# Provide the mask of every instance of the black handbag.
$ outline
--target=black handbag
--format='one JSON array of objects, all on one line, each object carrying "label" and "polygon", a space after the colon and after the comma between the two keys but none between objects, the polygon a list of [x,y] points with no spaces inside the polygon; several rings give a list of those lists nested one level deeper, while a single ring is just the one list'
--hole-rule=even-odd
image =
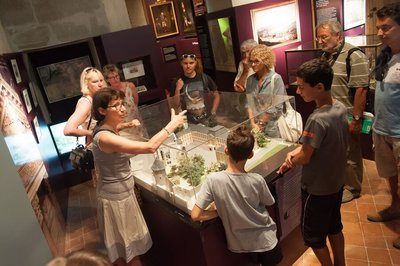
[{"label": "black handbag", "polygon": [[88,148],[81,144],[78,144],[71,152],[69,158],[71,162],[73,167],[78,170],[87,171],[94,169],[94,163],[92,151],[88,149]]},{"label": "black handbag", "polygon": [[[85,171],[90,171],[95,168],[94,167],[94,163],[92,151],[87,148],[88,147],[78,143],[78,136],[77,138],[77,145],[70,153],[69,158],[73,167],[74,168],[78,170]],[[87,129],[89,129],[91,121],[91,117],[90,117]]]}]

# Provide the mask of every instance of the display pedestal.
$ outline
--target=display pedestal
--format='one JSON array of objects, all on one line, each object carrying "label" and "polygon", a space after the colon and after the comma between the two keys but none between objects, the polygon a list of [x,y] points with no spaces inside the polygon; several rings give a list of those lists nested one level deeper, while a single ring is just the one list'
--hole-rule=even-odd
[{"label": "display pedestal", "polygon": [[[221,220],[219,218],[201,223],[191,221],[190,216],[186,213],[149,191],[139,186],[143,203],[141,208],[153,240],[153,246],[143,257],[143,261],[149,265],[184,266],[188,265],[195,266],[253,266],[258,265],[251,262],[249,255],[230,252],[227,248],[225,235]],[[276,200],[276,204],[268,209],[272,218],[276,221],[278,228],[278,234],[284,255],[284,261],[291,264],[301,256],[306,249],[302,242],[299,227],[301,202],[300,193],[300,182],[296,182],[300,177],[301,170],[297,169],[278,178],[276,174],[265,178]]]}]

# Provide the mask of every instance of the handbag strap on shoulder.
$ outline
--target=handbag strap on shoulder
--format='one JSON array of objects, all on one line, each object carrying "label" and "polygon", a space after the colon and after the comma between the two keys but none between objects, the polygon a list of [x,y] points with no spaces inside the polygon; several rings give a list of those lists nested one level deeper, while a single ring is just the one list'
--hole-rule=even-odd
[{"label": "handbag strap on shoulder", "polygon": [[[92,115],[90,113],[90,116],[87,127],[86,129],[89,130],[92,119]],[[78,146],[79,144],[79,137],[76,137],[76,142]],[[87,136],[85,136],[85,143],[87,143]]]}]

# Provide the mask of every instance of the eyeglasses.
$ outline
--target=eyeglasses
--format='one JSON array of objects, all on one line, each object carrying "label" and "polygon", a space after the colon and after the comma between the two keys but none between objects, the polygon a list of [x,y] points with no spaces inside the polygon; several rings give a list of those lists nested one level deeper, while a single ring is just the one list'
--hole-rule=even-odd
[{"label": "eyeglasses", "polygon": [[113,104],[115,105],[111,105],[107,106],[107,108],[111,108],[119,111],[123,109],[121,108],[124,107],[125,109],[126,105],[126,102],[121,102],[117,103]]},{"label": "eyeglasses", "polygon": [[249,60],[249,64],[251,65],[255,64],[253,65],[257,65],[261,63],[261,60],[260,62],[257,58],[256,60]]},{"label": "eyeglasses", "polygon": [[194,54],[182,54],[181,58],[182,56],[182,59],[190,58],[193,59],[196,59],[196,55]]},{"label": "eyeglasses", "polygon": [[108,76],[108,78],[109,80],[114,79],[120,78],[119,77],[119,76],[117,73],[116,75],[110,76]]}]

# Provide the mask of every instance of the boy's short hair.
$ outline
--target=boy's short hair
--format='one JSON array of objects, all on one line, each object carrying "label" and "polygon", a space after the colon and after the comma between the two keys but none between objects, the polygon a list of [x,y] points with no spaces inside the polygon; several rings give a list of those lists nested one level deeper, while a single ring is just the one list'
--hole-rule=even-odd
[{"label": "boy's short hair", "polygon": [[390,4],[386,5],[378,10],[376,13],[377,17],[380,19],[382,19],[386,17],[390,17],[392,19],[398,24],[400,25],[400,3],[392,3],[394,4]]},{"label": "boy's short hair", "polygon": [[296,76],[302,79],[313,87],[319,83],[323,84],[326,90],[330,90],[331,88],[333,78],[334,74],[332,68],[327,61],[328,60],[318,58],[310,60],[304,63],[297,69]]},{"label": "boy's short hair", "polygon": [[255,139],[253,135],[249,129],[245,125],[240,125],[240,126],[232,130],[229,134],[227,138],[227,149],[230,157],[235,161],[240,161],[245,160],[249,158],[253,150]]}]

